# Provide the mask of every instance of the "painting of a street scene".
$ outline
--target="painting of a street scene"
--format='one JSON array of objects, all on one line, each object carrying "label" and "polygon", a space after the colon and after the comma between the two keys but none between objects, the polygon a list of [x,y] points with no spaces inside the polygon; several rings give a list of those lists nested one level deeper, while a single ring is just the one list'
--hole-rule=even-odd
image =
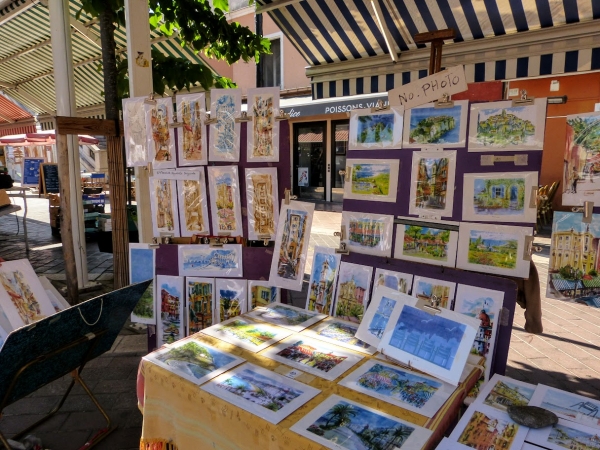
[{"label": "painting of a street scene", "polygon": [[409,144],[458,144],[465,138],[461,136],[461,127],[465,127],[461,122],[462,109],[461,105],[456,105],[450,108],[438,109],[430,107],[413,108],[409,110],[410,113]]},{"label": "painting of a street scene", "polygon": [[404,236],[402,248],[402,255],[409,258],[422,258],[435,261],[447,262],[449,257],[448,250],[450,239],[450,231],[438,228],[415,225],[400,225],[404,227]]},{"label": "painting of a street scene", "polygon": [[514,269],[517,265],[518,236],[500,232],[470,230],[469,240],[468,262],[472,264],[484,265],[493,267]]},{"label": "painting of a street scene", "polygon": [[156,206],[154,213],[155,217],[154,218],[156,226],[159,231],[173,231],[175,225],[174,218],[173,198],[174,194],[173,190],[174,180],[154,178],[154,190]]},{"label": "painting of a street scene", "polygon": [[216,198],[213,202],[216,206],[216,211],[218,227],[218,231],[228,231],[237,230],[240,225],[236,222],[235,202],[239,195],[237,192],[237,181],[231,173],[221,173],[214,176],[215,182],[214,190],[216,194]]},{"label": "painting of a street scene", "polygon": [[521,106],[498,108],[478,109],[477,118],[476,143],[482,146],[487,147],[504,148],[508,149],[531,145],[536,133],[535,121],[536,122],[537,107],[533,105],[529,106]]},{"label": "painting of a street scene", "polygon": [[42,312],[42,306],[39,300],[35,295],[26,278],[23,272],[18,270],[4,270],[0,271],[0,283],[8,295],[8,302],[4,301],[4,307],[0,302],[0,309],[11,307],[18,312],[19,317],[25,325],[27,325],[39,320],[44,319],[47,315]]},{"label": "painting of a street scene", "polygon": [[157,104],[152,106],[150,112],[151,133],[154,153],[154,161],[160,162],[173,160],[173,156],[171,153],[171,137],[168,125],[169,124],[168,109],[167,105],[165,103],[157,102]]},{"label": "painting of a street scene", "polygon": [[[489,417],[485,413],[478,411],[474,411],[462,433],[458,439],[458,442],[469,447],[480,449],[486,448],[505,449],[511,449],[520,426],[513,422],[494,417]],[[523,442],[518,442],[514,449],[519,449]]]},{"label": "painting of a street scene", "polygon": [[552,429],[548,437],[547,442],[566,449],[589,450],[600,450],[600,438],[597,432],[590,433],[590,432],[579,430],[565,424],[569,422],[559,423],[552,426]]},{"label": "painting of a street scene", "polygon": [[181,314],[182,308],[182,294],[181,289],[183,278],[175,277],[158,277],[157,282],[159,289],[160,301],[161,309],[160,325],[161,334],[158,335],[158,346],[165,344],[170,344],[182,338],[182,318]]},{"label": "painting of a street scene", "polygon": [[415,307],[404,305],[390,340],[390,345],[447,370],[451,369],[466,328],[464,324],[436,315],[431,314]]},{"label": "painting of a street scene", "polygon": [[442,282],[437,282],[434,280],[425,280],[417,278],[415,281],[413,289],[413,296],[421,300],[426,304],[436,307],[446,308],[450,308],[452,299],[454,295],[454,289],[449,285]]},{"label": "painting of a street scene", "polygon": [[274,108],[274,101],[273,94],[257,94],[252,97],[253,101],[251,107],[253,117],[252,126],[253,140],[252,157],[272,157],[274,154],[274,135],[273,130],[275,125]]},{"label": "painting of a street scene", "polygon": [[282,239],[279,249],[278,267],[277,272],[279,276],[286,279],[295,280],[300,276],[301,258],[308,243],[308,235],[310,231],[307,228],[307,221],[309,217],[309,212],[302,210],[286,209],[284,218]]},{"label": "painting of a street scene", "polygon": [[371,354],[377,350],[365,342],[359,339],[355,336],[358,329],[356,325],[346,322],[330,319],[322,325],[311,330],[314,334],[314,338],[325,340],[338,345],[353,349],[357,351],[364,352]]},{"label": "painting of a street scene", "polygon": [[416,175],[416,187],[415,208],[424,208],[436,210],[442,210],[446,208],[449,170],[449,158],[435,158],[421,157],[418,161],[418,167]]},{"label": "painting of a street scene", "polygon": [[581,205],[583,201],[590,201],[600,205],[600,180],[597,176],[600,171],[600,112],[567,116],[567,134],[564,158],[563,179],[562,178],[563,205],[576,206]]},{"label": "painting of a street scene", "polygon": [[341,256],[327,249],[320,247],[315,247],[315,250],[313,259],[311,277],[308,289],[309,289],[308,298],[307,309],[311,311],[316,311],[320,313],[330,314],[331,310],[336,278],[340,262]]},{"label": "painting of a street scene", "polygon": [[215,104],[215,116],[218,122],[211,129],[212,134],[211,139],[212,145],[217,154],[226,159],[235,159],[232,154],[236,153],[236,141],[240,136],[236,136],[235,127],[236,101],[234,95],[225,94],[218,97],[214,100]]},{"label": "painting of a street scene", "polygon": [[596,428],[600,428],[600,402],[593,399],[564,391],[556,389],[543,387],[539,385],[538,389],[544,389],[541,401],[535,401],[540,395],[536,392],[531,404],[550,410],[559,416],[578,423]]},{"label": "painting of a street scene", "polygon": [[248,280],[248,288],[250,297],[249,308],[251,310],[259,306],[266,306],[271,303],[278,301],[279,295],[280,295],[279,288],[268,286],[268,282],[262,283],[258,281]]},{"label": "painting of a street scene", "polygon": [[206,192],[202,192],[205,188],[205,184],[194,180],[184,180],[177,182],[183,184],[183,203],[181,206],[183,210],[183,216],[186,231],[204,234],[208,234],[208,222],[205,216],[205,211],[206,205],[202,203],[206,201]]},{"label": "painting of a street scene", "polygon": [[391,145],[393,141],[394,129],[394,124],[395,114],[373,114],[369,115],[358,115],[358,124],[356,132],[356,142],[359,144],[380,144],[386,146]]},{"label": "painting of a street scene", "polygon": [[474,194],[473,203],[475,215],[523,215],[525,207],[525,178],[488,179],[474,178]]},{"label": "painting of a street scene", "polygon": [[203,146],[203,142],[204,126],[202,122],[205,105],[205,100],[203,94],[198,100],[184,100],[179,103],[178,107],[181,115],[183,140],[182,151],[184,161],[189,162],[199,162],[207,159],[206,150]]},{"label": "painting of a street scene", "polygon": [[[252,215],[254,220],[253,229],[256,236],[265,235],[269,235],[274,236],[276,225],[277,194],[274,190],[274,182],[272,174],[268,173],[254,173],[246,176],[246,180],[250,179],[252,184]],[[250,195],[248,195],[248,201],[250,201]],[[249,220],[249,226],[253,226]],[[250,185],[248,189],[250,193]]]},{"label": "painting of a street scene", "polygon": [[246,296],[246,287],[241,285],[246,283],[246,281],[239,282],[235,280],[226,280],[216,279],[216,287],[218,302],[218,307],[220,322],[222,322],[239,315],[245,312],[245,306],[247,301]]},{"label": "painting of a street scene", "polygon": [[307,367],[313,368],[326,373],[328,372],[344,361],[348,357],[340,353],[337,353],[329,347],[320,348],[304,343],[301,339],[275,353],[280,357],[297,363]]},{"label": "painting of a street scene", "polygon": [[510,379],[499,379],[494,385],[485,398],[484,403],[495,408],[503,411],[507,410],[508,406],[527,406],[534,392],[535,386],[527,387],[522,384],[513,383]]},{"label": "painting of a street scene", "polygon": [[385,197],[389,195],[391,168],[388,164],[355,164],[352,168],[351,192],[356,195],[381,196]]},{"label": "painting of a street scene", "polygon": [[370,299],[370,289],[372,274],[372,267],[349,263],[342,263],[340,269],[336,294],[335,313],[336,317],[356,323],[360,323],[363,317],[365,309]]},{"label": "painting of a street scene", "polygon": [[189,319],[189,333],[190,335],[198,332],[213,325],[214,283],[212,279],[207,279],[200,281],[191,277],[186,278],[187,299]]}]

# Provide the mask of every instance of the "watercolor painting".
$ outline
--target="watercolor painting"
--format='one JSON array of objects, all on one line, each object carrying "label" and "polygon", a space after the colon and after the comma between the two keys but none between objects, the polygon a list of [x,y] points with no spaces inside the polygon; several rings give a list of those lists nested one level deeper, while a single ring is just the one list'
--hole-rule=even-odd
[{"label": "watercolor painting", "polygon": [[214,321],[214,313],[215,295],[214,278],[186,277],[185,281],[186,293],[186,304],[188,320],[187,322],[188,328],[188,336],[200,331],[213,325]]},{"label": "watercolor painting", "polygon": [[222,375],[205,385],[202,389],[236,406],[252,413],[274,424],[278,423],[302,405],[317,395],[320,391],[307,385],[252,364],[247,363]]},{"label": "watercolor painting", "polygon": [[165,348],[149,354],[143,358],[152,362],[195,384],[199,385],[244,362],[243,359],[219,350],[200,341],[192,339],[187,339],[175,343]]},{"label": "watercolor painting", "polygon": [[173,106],[171,97],[155,99],[155,104],[144,103],[146,119],[147,142],[149,153],[149,158],[152,162],[154,168],[176,168],[174,133],[168,126],[173,119]]},{"label": "watercolor painting", "polygon": [[208,178],[211,202],[213,234],[217,234],[220,232],[230,233],[231,236],[243,236],[242,227],[239,179],[237,166],[208,166]]},{"label": "watercolor painting", "polygon": [[425,304],[440,308],[444,308],[451,309],[452,302],[454,298],[456,283],[416,276],[413,285],[413,293],[412,295]]},{"label": "watercolor painting", "polygon": [[312,265],[311,276],[309,283],[308,290],[306,309],[312,311],[316,311],[320,313],[331,314],[333,301],[341,255],[335,253],[335,249],[317,246],[314,249],[314,253]]},{"label": "watercolor painting", "polygon": [[208,154],[206,140],[206,135],[204,122],[205,118],[205,95],[203,94],[195,94],[177,95],[176,99],[178,122],[184,124],[178,130],[179,166],[189,166],[206,165],[208,160],[207,158]]},{"label": "watercolor painting", "polygon": [[350,180],[344,184],[344,198],[349,199],[381,201],[382,202],[396,202],[399,167],[399,160],[384,160],[348,159],[346,162],[347,166],[346,171],[350,173]]},{"label": "watercolor painting", "polygon": [[275,239],[279,216],[279,203],[277,173],[277,168],[246,168],[245,173],[248,214],[248,235],[249,239],[254,240],[264,239],[266,237],[271,240]]},{"label": "watercolor painting", "polygon": [[177,180],[177,186],[179,197],[179,210],[182,236],[187,237],[195,235],[210,235],[209,225],[208,204],[205,179],[203,169],[200,172],[200,181],[194,180]]},{"label": "watercolor painting", "polygon": [[292,330],[298,332],[326,318],[327,314],[321,314],[281,303],[274,303],[267,306],[260,306],[247,314],[247,316]]},{"label": "watercolor painting", "polygon": [[342,211],[342,225],[346,227],[347,237],[344,241],[351,252],[355,252],[380,256],[391,257],[392,239],[392,232],[394,216],[377,214],[359,213],[347,211]]},{"label": "watercolor painting", "polygon": [[161,232],[166,232],[171,233],[176,237],[180,237],[179,224],[179,214],[177,206],[177,195],[176,180],[172,179],[166,179],[154,177],[149,178],[151,193],[151,205],[153,232],[154,236],[159,236]]},{"label": "watercolor painting", "polygon": [[515,449],[520,449],[522,442],[516,443],[515,438],[520,426],[514,422],[507,420],[503,420],[493,416],[488,416],[484,412],[474,411],[466,425],[457,440],[459,443],[474,448],[496,448],[509,449],[513,448],[513,443]]},{"label": "watercolor painting", "polygon": [[247,317],[235,317],[224,322],[202,330],[202,333],[206,334],[255,353],[292,334],[292,331],[266,323],[253,320]]},{"label": "watercolor painting", "polygon": [[468,101],[455,101],[454,106],[447,108],[435,108],[433,104],[428,104],[406,110],[404,118],[404,132],[403,147],[424,147],[428,146],[451,147],[461,147],[465,146],[466,138],[466,124],[468,105]]},{"label": "watercolor painting", "polygon": [[356,132],[356,141],[361,144],[368,143],[375,143],[384,145],[388,145],[392,143],[394,123],[394,116],[390,114],[374,114],[372,115],[363,115],[358,118],[358,128]]},{"label": "watercolor painting", "polygon": [[472,230],[469,236],[469,248],[468,259],[469,263],[478,264],[512,269],[516,268],[517,258],[518,240],[513,235],[504,233],[494,232],[487,232]]},{"label": "watercolor painting", "polygon": [[252,280],[248,280],[248,291],[249,299],[248,310],[250,311],[259,306],[266,306],[272,303],[280,301],[281,293],[280,288],[269,286],[268,281]]},{"label": "watercolor painting", "polygon": [[218,122],[210,124],[210,138],[209,161],[222,161],[235,162],[239,161],[240,131],[240,124],[235,121],[236,117],[239,117],[241,109],[241,89],[211,89],[211,118],[215,118]]},{"label": "watercolor painting", "polygon": [[511,100],[503,101],[471,104],[469,131],[469,151],[525,150],[543,150],[547,100],[543,98],[536,98],[533,104],[518,106],[513,106]]},{"label": "watercolor painting", "polygon": [[328,318],[316,326],[306,330],[302,333],[310,337],[359,352],[371,355],[377,351],[376,347],[372,346],[356,337],[358,327],[355,323],[332,318]]},{"label": "watercolor painting", "polygon": [[405,294],[410,294],[413,282],[413,275],[388,270],[379,268],[376,268],[374,280],[374,285],[373,290],[380,286],[384,286]]},{"label": "watercolor painting", "polygon": [[396,227],[396,238],[394,258],[450,267],[454,267],[456,262],[456,255],[458,243],[458,232],[457,227],[438,225],[427,223],[411,222],[407,224],[400,223]]},{"label": "watercolor painting", "polygon": [[515,380],[495,373],[492,378],[483,387],[480,391],[477,401],[494,408],[506,412],[508,407],[512,405],[517,406],[527,406],[535,391],[535,385]]},{"label": "watercolor painting", "polygon": [[432,432],[413,424],[402,421],[392,416],[336,395],[332,395],[310,412],[290,429],[328,448],[336,448],[353,450],[418,449],[424,445]]},{"label": "watercolor painting", "polygon": [[279,110],[279,100],[280,88],[267,88],[249,89],[247,93],[248,102],[248,115],[251,115],[253,120],[248,122],[247,143],[247,158],[248,162],[258,162],[260,161],[279,162],[279,122],[274,119]]},{"label": "watercolor painting", "polygon": [[348,147],[349,150],[390,149],[400,149],[402,141],[403,115],[405,111],[401,108],[391,107],[389,109],[375,112],[370,109],[355,109],[350,112],[349,138]]},{"label": "watercolor painting", "polygon": [[[130,283],[133,284],[155,278],[155,251],[146,244],[131,243],[129,246],[129,261]],[[148,287],[133,310],[131,317],[131,322],[150,324],[156,324],[155,306],[154,297],[154,281]]]},{"label": "watercolor painting", "polygon": [[411,214],[424,215],[429,214],[435,216],[452,216],[453,208],[455,171],[456,161],[456,151],[428,152],[413,152],[409,213]]},{"label": "watercolor painting", "polygon": [[247,280],[221,279],[215,279],[216,306],[218,318],[218,322],[223,322],[247,312]]},{"label": "watercolor painting", "polygon": [[[598,430],[594,428],[584,426],[567,420],[559,419],[558,423],[550,427],[538,429],[531,429],[527,436],[527,440],[544,448],[552,450],[574,449],[581,450],[600,450],[600,440]],[[540,447],[533,447],[537,449]]]},{"label": "watercolor painting", "polygon": [[578,423],[583,425],[600,429],[600,401],[587,397],[538,384],[529,404],[533,406],[539,406],[553,412],[561,418]]},{"label": "watercolor painting", "polygon": [[363,317],[365,310],[370,298],[371,281],[373,272],[373,268],[369,266],[365,266],[346,262],[341,262],[336,292],[335,311],[335,316],[356,323],[360,323]]},{"label": "watercolor painting", "polygon": [[144,97],[139,97],[135,98],[125,98],[122,100],[123,108],[123,121],[127,167],[142,166],[146,166],[148,161],[148,154],[147,147],[148,143],[147,138],[144,105]]},{"label": "watercolor painting", "polygon": [[274,254],[270,271],[269,283],[273,286],[299,291],[302,287],[304,268],[306,261],[313,215],[315,205],[311,203],[292,201],[288,204],[282,204],[274,249]]},{"label": "watercolor painting", "polygon": [[183,292],[184,278],[175,276],[156,275],[156,286],[157,304],[160,305],[160,317],[157,324],[157,346],[161,346],[164,344],[170,344],[184,337],[184,322],[185,318],[183,314]]},{"label": "watercolor painting", "polygon": [[225,244],[221,247],[211,247],[210,245],[198,244],[191,245],[178,245],[179,259],[179,274],[186,276],[208,276],[231,277],[241,277],[243,272],[242,265],[242,251],[241,244]]}]

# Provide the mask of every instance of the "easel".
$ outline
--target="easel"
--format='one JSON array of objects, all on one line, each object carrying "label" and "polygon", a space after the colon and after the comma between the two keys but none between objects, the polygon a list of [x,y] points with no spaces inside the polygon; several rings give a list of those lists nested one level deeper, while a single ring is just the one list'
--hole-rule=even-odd
[{"label": "easel", "polygon": [[453,39],[456,37],[456,33],[454,29],[450,29],[440,30],[415,34],[413,37],[415,43],[420,44],[431,43],[429,70],[429,75],[431,75],[441,71],[442,45],[443,47],[444,40]]},{"label": "easel", "polygon": [[[60,410],[75,384],[79,383],[106,420],[106,427],[102,428],[85,446],[90,449],[115,430],[108,415],[82,379],[81,374],[86,363],[109,350],[132,311],[152,280],[148,280],[89,300],[28,326],[23,327],[9,334],[0,353],[0,419],[3,410],[9,405],[67,374],[71,374],[72,380],[64,395],[59,402],[46,416],[18,433],[14,438],[18,439],[50,418]],[[0,448],[12,450],[4,435],[0,432]]]}]

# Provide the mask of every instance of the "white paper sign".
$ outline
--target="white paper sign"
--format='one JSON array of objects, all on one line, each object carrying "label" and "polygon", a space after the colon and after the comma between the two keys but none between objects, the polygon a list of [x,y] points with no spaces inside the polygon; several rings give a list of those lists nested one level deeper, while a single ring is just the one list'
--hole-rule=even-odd
[{"label": "white paper sign", "polygon": [[465,91],[468,88],[463,66],[459,65],[445,70],[391,90],[387,93],[390,106],[402,106],[407,109],[440,99],[445,94],[450,95]]}]

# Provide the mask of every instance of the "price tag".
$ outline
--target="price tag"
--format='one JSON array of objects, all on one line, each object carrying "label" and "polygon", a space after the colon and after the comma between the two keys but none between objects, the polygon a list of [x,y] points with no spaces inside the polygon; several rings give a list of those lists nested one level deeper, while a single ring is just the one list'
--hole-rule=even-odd
[{"label": "price tag", "polygon": [[293,369],[291,370],[285,374],[284,375],[289,378],[294,379],[304,374],[300,371],[295,369]]}]

